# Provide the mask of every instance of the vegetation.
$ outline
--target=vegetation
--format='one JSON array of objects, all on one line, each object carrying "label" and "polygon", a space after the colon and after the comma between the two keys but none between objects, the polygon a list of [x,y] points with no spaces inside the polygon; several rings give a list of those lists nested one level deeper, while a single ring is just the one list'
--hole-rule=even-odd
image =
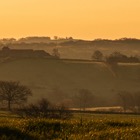
[{"label": "vegetation", "polygon": [[134,93],[133,93],[126,91],[120,91],[118,94],[121,100],[121,104],[119,104],[123,107],[124,111],[124,112],[129,110],[130,111],[137,113],[140,113],[140,90],[138,93],[138,91]]},{"label": "vegetation", "polygon": [[107,57],[106,60],[108,63],[116,63],[120,62],[127,63],[135,63],[133,62],[137,63],[135,62],[140,62],[138,58],[134,56],[131,56],[129,57],[119,52],[112,52],[114,53],[110,54],[111,55]]},{"label": "vegetation", "polygon": [[[0,98],[1,104],[6,102],[9,110],[11,110],[11,105],[20,104],[26,101],[28,97],[32,94],[30,89],[32,89],[34,94],[28,103],[28,104],[14,110],[7,112],[1,112],[0,117],[0,139],[3,140],[44,140],[48,139],[63,140],[73,140],[108,139],[140,139],[140,118],[138,114],[137,116],[131,115],[105,115],[83,113],[82,110],[85,110],[90,107],[103,106],[122,106],[123,110],[122,112],[136,113],[140,113],[140,88],[139,84],[140,80],[140,62],[139,57],[127,55],[114,49],[117,45],[127,46],[123,51],[125,52],[131,45],[136,47],[136,53],[138,53],[138,47],[140,43],[140,40],[134,39],[126,39],[126,38],[118,40],[103,40],[99,39],[92,41],[76,40],[72,38],[64,38],[54,37],[54,40],[48,37],[28,37],[17,40],[15,39],[6,39],[0,40],[0,44],[1,48],[5,44],[9,44],[12,48],[25,47],[34,49],[34,47],[46,49],[46,47],[53,47],[50,49],[55,59],[35,58],[28,58],[12,59],[11,57],[1,58],[0,63],[0,76],[2,81],[0,81]],[[67,46],[72,47],[77,47],[81,46],[81,50],[85,47],[95,48],[99,46],[99,50],[94,50],[92,56],[92,60],[80,60],[60,59],[60,52],[66,52],[61,50]],[[79,114],[75,113],[72,117],[72,111],[70,112],[66,106],[67,106],[80,108]],[[109,46],[111,45],[111,50],[107,55],[102,52],[104,46]],[[28,85],[28,87],[22,85],[18,82],[10,82],[11,79],[16,81],[18,80]],[[43,97],[46,97],[37,102],[35,101]],[[58,51],[58,46],[61,46]],[[77,52],[74,49],[73,52]]]},{"label": "vegetation", "polygon": [[96,61],[103,61],[103,55],[101,51],[98,50],[94,51],[94,52],[92,56],[92,59]]},{"label": "vegetation", "polygon": [[48,99],[50,102],[59,104],[64,103],[62,104],[67,104],[68,107],[74,107],[74,101],[78,95],[81,89],[86,89],[90,91],[94,95],[94,99],[91,107],[106,106],[118,106],[119,102],[118,101],[118,91],[122,91],[126,89],[134,95],[136,91],[140,91],[140,85],[139,87],[140,77],[140,64],[120,63],[116,66],[111,66],[105,63],[101,62],[96,63],[96,62],[91,61],[73,60],[49,59],[37,58],[38,59],[29,58],[27,59],[23,59],[11,60],[4,62],[0,63],[0,76],[2,81],[20,81],[24,85],[28,86],[33,92],[33,96],[29,97],[28,101],[32,102],[36,102],[43,97]]},{"label": "vegetation", "polygon": [[60,54],[58,48],[54,48],[52,54],[52,56],[55,56],[53,57],[59,59],[60,58]]},{"label": "vegetation", "polygon": [[[103,139],[105,140],[110,139],[114,139],[118,140],[123,139],[140,139],[140,118],[139,116],[125,115],[110,115],[86,114],[75,114],[75,115],[72,119],[68,120],[62,120],[44,119],[38,118],[34,119],[10,118],[0,118],[0,132],[1,140],[25,140],[23,139],[30,140],[44,140],[48,139],[59,140],[67,140],[65,139],[72,140],[81,140]],[[82,120],[80,119],[82,115]]]},{"label": "vegetation", "polygon": [[27,100],[27,97],[32,95],[32,94],[31,90],[27,87],[22,85],[18,82],[10,81],[0,81],[0,101],[7,102],[8,106],[7,105],[8,110],[11,110],[11,104],[20,104],[24,102],[24,104]]},{"label": "vegetation", "polygon": [[93,107],[95,103],[94,102],[94,96],[90,90],[86,89],[80,89],[76,96],[75,95],[74,102],[75,106],[79,108],[81,110],[85,110],[86,108]]},{"label": "vegetation", "polygon": [[52,118],[63,119],[67,119],[71,117],[72,115],[68,108],[66,106],[62,105],[54,105],[50,103],[47,99],[43,98],[42,99],[37,102],[38,103],[31,104],[21,107],[17,109],[15,109],[15,112],[19,115],[23,117],[36,118]]},{"label": "vegetation", "polygon": [[33,37],[29,37],[21,38],[17,40],[13,38],[8,38],[0,39],[0,47],[2,48],[4,43],[5,44],[7,45],[11,48],[18,49],[34,49],[32,50],[39,49],[44,50],[47,52],[52,53],[54,48],[58,48],[59,45],[59,50],[61,53],[61,58],[81,59],[91,59],[92,53],[93,52],[97,50],[99,50],[105,55],[103,56],[107,56],[113,52],[118,51],[116,52],[121,52],[126,55],[129,56],[133,56],[137,55],[140,60],[140,41],[139,39],[131,38],[124,38],[113,40],[101,39],[97,39],[89,41],[85,40],[74,39],[71,37],[62,38],[58,37],[54,37],[54,39],[52,39],[49,37],[39,37],[35,36]]}]

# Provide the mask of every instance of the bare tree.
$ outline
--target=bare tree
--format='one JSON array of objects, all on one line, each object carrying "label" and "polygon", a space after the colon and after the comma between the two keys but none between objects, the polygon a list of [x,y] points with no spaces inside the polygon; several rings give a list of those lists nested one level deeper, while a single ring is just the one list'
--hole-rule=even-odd
[{"label": "bare tree", "polygon": [[52,54],[55,58],[59,59],[60,58],[60,54],[58,48],[55,48],[51,51],[53,51]]},{"label": "bare tree", "polygon": [[11,110],[11,104],[17,104],[22,103],[26,101],[27,101],[27,97],[31,95],[32,95],[32,94],[31,90],[27,87],[22,85],[18,82],[10,81],[0,81],[0,100],[2,101],[6,101],[8,105],[8,110]]},{"label": "bare tree", "polygon": [[94,96],[90,90],[86,89],[80,89],[76,97],[76,103],[77,101],[79,108],[80,106],[80,110],[84,109],[82,110],[84,110],[88,107],[89,107],[93,106]]},{"label": "bare tree", "polygon": [[22,117],[26,116],[27,117],[34,117],[49,118],[55,118],[66,119],[70,118],[72,114],[71,113],[68,108],[64,105],[55,105],[49,102],[46,98],[43,98],[37,102],[33,104],[30,104],[26,106],[20,107],[22,108],[17,109],[17,113],[16,111],[17,114],[22,116]]},{"label": "bare tree", "polygon": [[124,110],[125,112],[127,109],[130,110],[134,111],[135,106],[135,102],[133,96],[130,92],[126,91],[120,91],[118,94],[120,98],[122,103],[121,103]]}]

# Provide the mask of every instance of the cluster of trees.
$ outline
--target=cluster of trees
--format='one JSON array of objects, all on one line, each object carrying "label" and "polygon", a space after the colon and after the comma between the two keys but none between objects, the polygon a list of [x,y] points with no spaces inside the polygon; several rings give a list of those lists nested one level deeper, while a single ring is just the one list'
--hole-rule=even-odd
[{"label": "cluster of trees", "polygon": [[11,43],[9,44],[16,43],[45,43],[52,42],[59,43],[57,42],[61,43],[59,45],[65,46],[64,45],[70,46],[68,45],[79,46],[126,46],[124,45],[131,46],[135,46],[133,45],[138,46],[140,43],[140,39],[130,38],[122,38],[114,40],[104,39],[97,39],[89,41],[80,39],[73,39],[73,37],[69,37],[61,38],[63,37],[54,36],[52,40],[51,37],[45,36],[28,36],[30,37],[19,38],[21,39],[10,38],[6,38],[0,39],[0,43]]},{"label": "cluster of trees", "polygon": [[127,63],[136,62],[140,62],[139,58],[135,56],[131,56],[129,57],[119,52],[114,52],[108,56],[106,57],[104,57],[103,53],[101,51],[98,50],[94,51],[94,52],[91,58],[93,59],[91,60],[100,61],[105,61],[109,63],[116,63],[120,62]]},{"label": "cluster of trees", "polygon": [[120,91],[118,94],[118,96],[121,102],[120,103],[120,104],[123,108],[124,112],[128,111],[129,110],[133,112],[138,112],[139,114],[140,110],[140,92],[139,91],[134,93],[126,91]]},{"label": "cluster of trees", "polygon": [[[8,110],[12,110],[10,109],[15,105],[17,105],[21,107],[17,109],[16,108],[16,112],[21,115],[24,116],[34,117],[61,118],[68,118],[71,116],[71,112],[68,109],[64,104],[56,105],[55,105],[51,103],[46,99],[42,99],[36,103],[32,104],[25,105],[26,102],[29,96],[33,95],[32,94],[31,90],[26,86],[21,85],[19,82],[9,81],[0,81],[0,100],[2,103],[6,103],[7,105]],[[140,92],[136,92],[134,93],[126,91],[121,91],[117,94],[120,100],[120,106],[122,106],[124,111],[124,112],[129,110],[138,113],[140,112]],[[95,97],[90,90],[86,89],[82,89],[78,91],[73,100],[75,102],[75,106],[79,108],[81,110],[85,110],[86,108],[93,107],[95,104]]]},{"label": "cluster of trees", "polygon": [[[28,115],[37,116],[37,113],[39,116],[44,115],[42,116],[47,116],[48,111],[50,112],[56,110],[62,113],[62,110],[66,110],[66,106],[61,104],[56,106],[56,105],[51,104],[47,99],[43,99],[37,103],[33,104],[29,104],[28,106],[24,106],[24,105],[26,102],[29,96],[32,96],[32,93],[30,89],[26,86],[21,85],[19,82],[15,81],[0,81],[0,100],[3,104],[7,104],[7,109],[10,110],[15,106],[23,106],[25,107],[21,109]],[[92,107],[94,102],[94,96],[90,90],[86,89],[80,89],[76,95],[73,100],[74,100],[75,105],[81,110],[85,110],[85,108],[90,107]],[[56,89],[55,92],[58,92]]]},{"label": "cluster of trees", "polygon": [[54,37],[52,40],[51,37],[45,36],[28,36],[30,37],[21,38],[17,40],[18,39],[12,38],[6,38],[0,39],[0,43],[6,44],[9,43],[7,44],[20,43],[46,43],[54,41],[54,42],[57,41],[69,41],[74,39],[72,37],[68,37],[62,38],[63,37],[54,36]]},{"label": "cluster of trees", "polygon": [[[127,46],[131,51],[134,46],[136,50],[139,50],[140,42],[140,40],[139,39],[127,38],[123,38],[114,40],[100,39],[96,39],[91,41],[76,39],[74,39],[71,37],[62,38],[55,35],[53,39],[49,38],[51,37],[45,36],[40,37],[36,36],[30,36],[32,37],[27,37],[18,39],[18,40],[14,38],[6,38],[0,39],[0,46],[2,49],[3,45],[8,45],[12,48],[30,48],[35,49],[40,48],[44,49],[50,47],[54,48],[58,46],[67,47],[72,46],[76,49],[77,49],[78,51],[79,47],[86,47],[84,48],[92,47],[102,48],[118,47],[120,51],[121,49],[121,48],[125,47],[127,52]],[[103,56],[102,52],[101,52],[97,50],[93,53],[92,58],[94,60],[101,61],[105,60],[112,64],[113,61],[120,62],[138,62],[139,58],[135,56],[131,56],[129,57],[119,52],[115,52],[108,56],[107,57]],[[60,56],[60,53],[59,54]]]},{"label": "cluster of trees", "polygon": [[46,98],[42,98],[42,99],[35,103],[30,104],[25,106],[19,107],[21,108],[16,109],[16,113],[23,117],[35,117],[48,118],[67,119],[71,117],[72,115],[69,109],[64,105],[63,104],[59,105],[55,105],[49,102]]},{"label": "cluster of trees", "polygon": [[32,117],[37,117],[54,118],[59,118],[63,119],[68,118],[72,115],[71,114],[68,109],[63,105],[54,105],[50,103],[47,99],[42,99],[36,103],[32,104],[29,104],[25,105],[25,104],[27,101],[28,97],[32,95],[32,93],[30,89],[26,86],[21,85],[19,82],[15,81],[0,81],[0,100],[3,104],[7,104],[7,108],[9,111],[13,110],[12,106],[13,108],[15,105],[14,111],[18,114],[23,116]]},{"label": "cluster of trees", "polygon": [[110,63],[115,63],[119,62],[128,63],[126,62],[130,63],[133,62],[131,63],[136,62],[140,62],[139,58],[135,56],[131,56],[129,57],[119,52],[113,52],[111,55],[106,58],[106,61]]}]

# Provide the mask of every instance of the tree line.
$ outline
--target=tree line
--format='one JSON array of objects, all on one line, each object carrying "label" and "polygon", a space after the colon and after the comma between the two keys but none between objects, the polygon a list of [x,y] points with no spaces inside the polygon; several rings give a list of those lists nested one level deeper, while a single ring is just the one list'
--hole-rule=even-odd
[{"label": "tree line", "polygon": [[[33,103],[27,104],[26,105],[28,97],[32,96],[32,91],[28,87],[23,85],[19,82],[15,81],[0,81],[0,100],[4,106],[4,104],[7,104],[6,108],[10,111],[12,111],[19,115],[23,117],[23,116],[32,117],[40,117],[55,118],[59,118],[63,119],[68,118],[72,115],[71,114],[66,106],[62,105],[55,105],[51,103],[45,98],[40,99],[37,103]],[[1,108],[3,108],[2,106]]]},{"label": "tree line", "polygon": [[[14,105],[25,105],[25,104],[27,101],[28,97],[32,96],[32,91],[28,87],[21,84],[20,82],[16,81],[0,81],[0,100],[3,104],[7,104],[7,107],[5,107],[9,110],[11,110]],[[88,107],[92,107],[93,105],[94,96],[90,90],[86,89],[80,89],[76,95],[75,94],[74,101],[78,104],[74,104],[81,109],[84,110]],[[50,102],[44,99],[40,102],[39,101],[40,106],[41,104],[45,104],[47,108],[50,106]],[[59,97],[62,91],[56,88],[55,88],[53,92],[55,92]],[[31,106],[36,108],[35,105],[31,104],[33,105],[29,105],[31,108]]]},{"label": "tree line", "polygon": [[[7,107],[6,107],[9,111],[13,110],[18,114],[22,116],[35,117],[42,117],[53,118],[51,117],[60,118],[68,118],[71,116],[71,112],[68,107],[64,104],[53,104],[45,98],[40,99],[38,102],[34,103],[30,103],[26,104],[27,102],[28,97],[32,96],[32,92],[28,87],[23,85],[16,81],[0,81],[0,100],[3,104],[7,104]],[[123,112],[131,111],[136,113],[140,113],[140,91],[135,92],[121,91],[117,91],[117,93],[116,94],[119,100],[118,105],[119,105],[123,108]],[[82,88],[84,89],[80,89],[76,95],[74,96],[73,101],[75,104],[74,106],[84,111],[88,108],[95,106],[96,102],[96,98],[95,96],[90,90],[86,89]]]},{"label": "tree line", "polygon": [[115,51],[115,52],[112,53],[108,56],[104,56],[102,52],[98,50],[94,51],[94,52],[91,57],[93,59],[91,60],[98,61],[102,61],[100,62],[104,61],[110,63],[119,63],[117,62],[127,63],[140,62],[140,58],[137,56],[129,56],[125,55],[120,52]]}]

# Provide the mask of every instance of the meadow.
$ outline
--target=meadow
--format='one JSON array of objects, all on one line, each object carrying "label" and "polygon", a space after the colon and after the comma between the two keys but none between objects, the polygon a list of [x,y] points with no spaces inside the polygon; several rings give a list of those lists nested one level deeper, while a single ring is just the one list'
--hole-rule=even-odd
[{"label": "meadow", "polygon": [[0,139],[3,140],[101,140],[121,140],[119,139],[126,140],[139,140],[140,138],[140,117],[139,115],[109,114],[74,114],[72,118],[67,120],[46,119],[40,118],[19,118],[13,115],[8,113],[7,116],[2,115],[0,118]]},{"label": "meadow", "polygon": [[[0,63],[0,74],[1,80],[13,81],[19,81],[23,84],[28,86],[33,92],[33,96],[29,98],[29,102],[39,100],[39,98],[45,97],[52,102],[64,101],[73,100],[74,95],[81,89],[89,89],[95,96],[98,101],[96,100],[93,101],[96,106],[113,106],[117,105],[117,95],[118,91],[126,89],[131,92],[140,90],[139,81],[140,83],[140,65],[138,64],[133,65],[131,64],[123,65],[125,64],[120,64],[114,69],[108,66],[104,63],[99,63],[84,61],[60,60],[38,59],[31,59],[24,59],[14,60],[2,63]],[[101,140],[140,140],[140,115],[108,114],[84,114],[78,113],[74,114],[72,118],[66,120],[58,119],[31,118],[22,118],[10,112],[0,112],[0,140]],[[59,89],[60,92],[53,93],[53,88]]]},{"label": "meadow", "polygon": [[0,80],[5,81],[20,81],[24,85],[28,86],[33,92],[33,96],[29,98],[29,102],[35,102],[41,98],[46,98],[50,101],[54,103],[62,103],[66,102],[71,107],[75,107],[73,101],[78,93],[80,89],[87,89],[92,92],[95,99],[93,102],[95,107],[102,106],[119,106],[118,96],[118,92],[124,90],[132,92],[140,91],[140,85],[139,87],[140,77],[140,64],[119,64],[118,67],[112,68],[104,63],[100,62],[87,61],[77,60],[57,60],[38,58],[28,58],[26,59],[17,59],[9,61],[4,63],[0,63]]}]

